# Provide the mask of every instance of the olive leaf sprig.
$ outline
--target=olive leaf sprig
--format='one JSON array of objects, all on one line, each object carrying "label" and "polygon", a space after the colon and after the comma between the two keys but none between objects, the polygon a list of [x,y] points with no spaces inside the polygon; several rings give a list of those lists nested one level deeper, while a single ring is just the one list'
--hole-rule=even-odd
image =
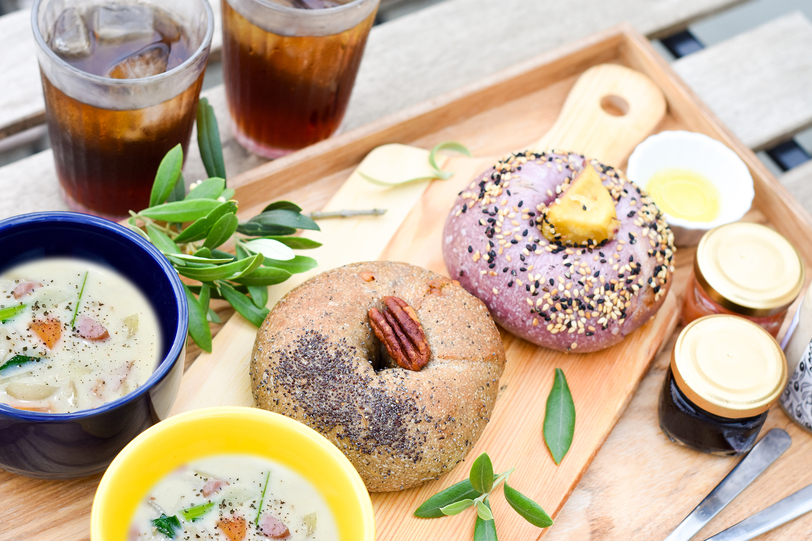
[{"label": "olive leaf sprig", "polygon": [[455,484],[429,498],[414,512],[415,516],[423,518],[435,518],[458,514],[471,507],[475,507],[477,515],[474,531],[474,541],[497,541],[495,521],[489,500],[494,491],[503,484],[503,493],[508,504],[522,517],[535,526],[542,528],[551,526],[554,522],[541,507],[531,499],[508,485],[508,478],[516,469],[512,468],[500,474],[494,474],[493,465],[487,453],[483,453],[473,462],[468,479]]},{"label": "olive leaf sprig", "polygon": [[[322,244],[309,239],[293,236],[300,230],[319,230],[319,226],[294,203],[287,201],[277,201],[266,206],[260,214],[242,223],[237,218],[238,203],[233,198],[235,190],[227,188],[222,150],[216,118],[207,100],[202,98],[197,112],[198,144],[204,165],[210,178],[193,184],[187,194],[181,171],[183,153],[180,144],[170,150],[161,162],[153,185],[148,209],[130,213],[129,226],[159,249],[186,281],[183,285],[189,310],[189,335],[201,349],[211,352],[212,338],[209,322],[220,323],[217,314],[210,307],[211,298],[226,299],[244,318],[259,327],[267,314],[268,286],[283,282],[294,274],[305,272],[318,265],[313,258],[294,254],[293,250],[317,248]],[[233,241],[235,254],[217,249],[228,241]]]}]

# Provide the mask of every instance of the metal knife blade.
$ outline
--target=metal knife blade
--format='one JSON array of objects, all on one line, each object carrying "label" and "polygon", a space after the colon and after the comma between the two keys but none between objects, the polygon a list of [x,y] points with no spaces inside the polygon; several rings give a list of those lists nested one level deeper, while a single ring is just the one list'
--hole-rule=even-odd
[{"label": "metal knife blade", "polygon": [[791,437],[783,429],[771,429],[738,464],[670,534],[664,541],[688,541],[692,538],[714,517],[748,486],[780,456],[791,445]]},{"label": "metal knife blade", "polygon": [[706,541],[747,541],[790,521],[812,510],[812,484],[804,488],[725,530],[705,540]]}]

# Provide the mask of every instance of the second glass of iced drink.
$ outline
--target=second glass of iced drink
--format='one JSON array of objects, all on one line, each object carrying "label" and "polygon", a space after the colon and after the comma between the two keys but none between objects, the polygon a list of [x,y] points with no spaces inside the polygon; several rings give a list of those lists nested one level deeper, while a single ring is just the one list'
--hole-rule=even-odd
[{"label": "second glass of iced drink", "polygon": [[238,141],[250,151],[268,158],[279,157],[329,137],[338,129],[343,118],[364,50],[368,34],[374,20],[379,0],[222,0],[223,26],[223,61],[224,79],[233,132]]}]

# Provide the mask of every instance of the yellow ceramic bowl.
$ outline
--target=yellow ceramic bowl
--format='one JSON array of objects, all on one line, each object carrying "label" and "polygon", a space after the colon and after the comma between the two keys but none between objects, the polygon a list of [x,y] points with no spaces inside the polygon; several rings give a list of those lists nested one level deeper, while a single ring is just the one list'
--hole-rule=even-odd
[{"label": "yellow ceramic bowl", "polygon": [[316,487],[329,505],[335,518],[341,541],[375,541],[375,523],[370,497],[358,473],[344,455],[324,437],[303,424],[278,414],[248,407],[220,407],[195,410],[172,417],[151,427],[128,444],[113,461],[102,478],[93,502],[91,518],[91,541],[126,541],[130,523],[137,507],[159,480],[180,466],[190,461],[213,455],[231,453],[254,454],[280,463],[296,471]]}]

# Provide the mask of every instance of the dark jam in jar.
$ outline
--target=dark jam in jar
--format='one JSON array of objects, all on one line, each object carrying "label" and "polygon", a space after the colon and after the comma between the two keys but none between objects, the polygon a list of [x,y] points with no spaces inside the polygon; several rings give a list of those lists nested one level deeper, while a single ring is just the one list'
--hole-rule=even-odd
[{"label": "dark jam in jar", "polygon": [[675,382],[671,368],[669,366],[659,401],[659,424],[665,435],[671,440],[702,452],[723,456],[739,455],[748,452],[754,445],[768,414],[767,411],[755,416],[736,419],[721,417],[706,411],[694,404],[684,395]]},{"label": "dark jam in jar", "polygon": [[754,445],[771,407],[786,385],[787,371],[783,352],[773,337],[759,325],[738,316],[710,315],[696,320],[686,326],[677,338],[659,400],[659,425],[669,439],[698,451],[724,456],[740,455],[749,451]]}]

